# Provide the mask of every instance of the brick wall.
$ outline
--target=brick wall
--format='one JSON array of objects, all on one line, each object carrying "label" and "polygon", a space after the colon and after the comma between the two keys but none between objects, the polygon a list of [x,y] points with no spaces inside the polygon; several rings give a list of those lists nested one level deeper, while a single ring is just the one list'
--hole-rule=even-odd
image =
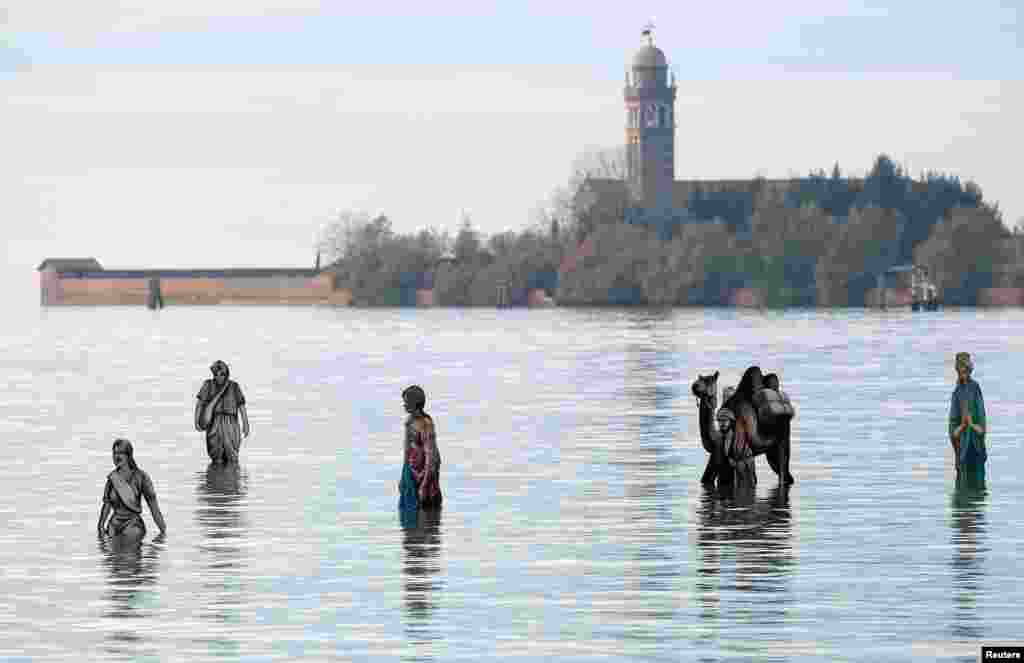
[{"label": "brick wall", "polygon": [[764,298],[760,290],[752,288],[743,288],[734,290],[730,293],[729,300],[730,305],[737,307],[760,307],[764,305]]},{"label": "brick wall", "polygon": [[544,307],[553,305],[553,300],[548,297],[544,289],[539,288],[537,289],[531,289],[527,295],[527,305],[530,307]]},{"label": "brick wall", "polygon": [[206,277],[184,278],[160,278],[160,289],[165,305],[184,304],[215,304],[223,298],[225,289],[223,279]]},{"label": "brick wall", "polygon": [[340,306],[352,306],[353,295],[351,290],[347,289],[339,289],[331,292],[327,300],[327,303]]},{"label": "brick wall", "polygon": [[62,299],[62,288],[61,281],[58,276],[55,269],[51,267],[40,272],[40,300],[42,305],[52,305],[61,303]]},{"label": "brick wall", "polygon": [[[288,303],[330,303],[350,306],[352,294],[348,291],[334,291],[332,274],[326,273],[313,277],[299,275],[233,276],[224,278],[176,276],[160,278],[160,290],[166,305],[183,304],[215,304],[223,302],[263,304]],[[149,293],[149,278],[88,276],[62,278],[53,269],[40,272],[41,303],[45,305],[59,304],[96,305],[146,305]]]},{"label": "brick wall", "polygon": [[282,276],[248,277],[233,277],[224,279],[224,286],[222,292],[222,298],[232,301],[255,300],[262,302],[273,302],[289,300],[304,301],[315,298],[317,293],[310,285],[311,279],[304,277]]},{"label": "brick wall", "polygon": [[73,305],[91,305],[95,304],[110,305],[144,305],[148,294],[148,287],[146,279],[120,278],[60,278],[61,298],[59,303]]},{"label": "brick wall", "polygon": [[431,307],[435,305],[434,289],[418,289],[416,292],[416,307]]},{"label": "brick wall", "polygon": [[980,289],[978,295],[978,303],[980,306],[1003,307],[1011,307],[1024,306],[1024,288],[1008,288],[994,288]]}]

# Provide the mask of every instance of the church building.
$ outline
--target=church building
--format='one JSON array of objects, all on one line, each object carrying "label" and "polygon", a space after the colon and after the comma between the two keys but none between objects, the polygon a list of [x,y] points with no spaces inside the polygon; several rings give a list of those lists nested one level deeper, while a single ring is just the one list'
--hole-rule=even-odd
[{"label": "church building", "polygon": [[677,87],[664,52],[654,44],[652,25],[642,31],[643,43],[633,56],[624,87],[625,123],[625,179],[586,177],[576,193],[576,213],[602,218],[591,219],[597,223],[613,221],[656,225],[669,230],[676,224],[714,219],[714,201],[721,207],[745,206],[751,209],[756,201],[768,196],[781,202],[794,183],[792,179],[768,180],[761,178],[741,180],[675,180],[677,117],[675,107]]}]

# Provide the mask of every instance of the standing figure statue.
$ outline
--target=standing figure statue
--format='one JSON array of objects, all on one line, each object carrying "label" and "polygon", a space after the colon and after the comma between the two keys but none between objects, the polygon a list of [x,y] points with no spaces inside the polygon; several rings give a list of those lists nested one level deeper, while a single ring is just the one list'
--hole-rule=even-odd
[{"label": "standing figure statue", "polygon": [[402,392],[404,409],[409,415],[405,423],[404,460],[401,478],[399,483],[400,505],[401,510],[421,508],[429,509],[441,507],[442,495],[439,480],[441,457],[437,444],[436,431],[433,420],[424,410],[426,399],[424,390],[417,385],[412,385]]},{"label": "standing figure statue", "polygon": [[972,377],[974,365],[968,352],[956,353],[955,364],[958,380],[951,397],[949,417],[949,431],[958,479],[964,473],[971,477],[984,476],[984,465],[987,459],[987,453],[985,444],[986,422],[984,402],[980,386]]},{"label": "standing figure statue", "polygon": [[[242,437],[248,437],[250,430],[245,404],[245,399],[239,384],[229,379],[230,372],[226,362],[217,359],[210,368],[214,378],[205,380],[197,396],[194,417],[195,429],[206,433],[206,446],[208,454],[213,462],[238,462]],[[238,425],[241,418],[241,431]]]},{"label": "standing figure statue", "polygon": [[118,437],[112,445],[112,457],[115,469],[109,473],[104,489],[100,514],[97,526],[97,532],[101,537],[106,536],[115,537],[120,540],[141,540],[147,530],[142,517],[142,499],[145,498],[153,518],[162,535],[166,530],[166,524],[158,502],[154,486],[148,474],[139,467],[134,460],[133,447],[130,441]]}]

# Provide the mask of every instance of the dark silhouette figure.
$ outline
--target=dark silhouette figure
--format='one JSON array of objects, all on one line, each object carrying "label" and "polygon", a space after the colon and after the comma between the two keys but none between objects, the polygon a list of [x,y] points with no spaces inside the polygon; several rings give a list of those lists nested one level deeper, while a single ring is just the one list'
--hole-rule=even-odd
[{"label": "dark silhouette figure", "polygon": [[147,307],[151,309],[159,309],[164,307],[164,300],[162,296],[159,278],[153,277],[148,280],[148,284]]}]

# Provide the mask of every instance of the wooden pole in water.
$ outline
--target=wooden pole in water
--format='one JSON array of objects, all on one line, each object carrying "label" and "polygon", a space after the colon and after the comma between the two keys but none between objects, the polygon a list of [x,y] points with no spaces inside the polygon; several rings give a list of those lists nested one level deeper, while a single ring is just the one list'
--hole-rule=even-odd
[{"label": "wooden pole in water", "polygon": [[497,284],[497,308],[503,308],[507,306],[506,295],[506,284],[503,280]]},{"label": "wooden pole in water", "polygon": [[147,299],[147,307],[151,309],[163,308],[164,304],[161,292],[159,278],[154,277],[149,279],[148,283],[149,287],[149,291]]}]

